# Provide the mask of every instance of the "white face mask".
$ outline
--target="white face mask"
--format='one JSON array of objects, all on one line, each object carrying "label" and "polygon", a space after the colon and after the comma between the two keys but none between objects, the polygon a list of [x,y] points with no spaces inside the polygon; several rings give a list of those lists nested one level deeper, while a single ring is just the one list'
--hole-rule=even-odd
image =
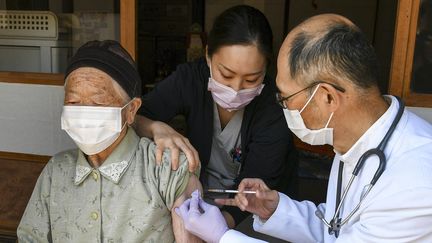
[{"label": "white face mask", "polygon": [[128,105],[131,101],[122,107],[109,107],[87,106],[72,106],[64,105],[61,117],[61,128],[66,131],[82,152],[88,155],[93,155],[101,152],[111,145],[119,136],[126,124],[126,121],[123,126],[121,123],[122,118],[121,113],[122,109]]},{"label": "white face mask", "polygon": [[316,88],[304,106],[301,110],[295,110],[283,109],[284,113],[288,126],[293,133],[302,141],[311,145],[322,145],[326,144],[333,145],[333,128],[328,128],[328,125],[332,119],[333,113],[331,113],[330,117],[324,128],[315,130],[308,129],[305,124],[301,116],[301,112],[305,109],[317,91],[320,85],[318,84]]}]

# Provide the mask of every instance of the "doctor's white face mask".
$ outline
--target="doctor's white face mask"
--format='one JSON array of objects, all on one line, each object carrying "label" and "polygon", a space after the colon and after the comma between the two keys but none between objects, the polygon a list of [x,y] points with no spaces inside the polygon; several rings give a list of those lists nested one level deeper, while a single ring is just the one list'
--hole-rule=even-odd
[{"label": "doctor's white face mask", "polygon": [[333,113],[331,113],[330,117],[324,128],[313,130],[307,128],[301,116],[301,113],[306,107],[310,102],[317,91],[320,85],[318,84],[311,96],[301,110],[295,110],[283,109],[284,113],[289,129],[302,141],[308,144],[313,145],[322,145],[326,144],[333,145],[333,128],[328,128],[328,125],[332,119]]},{"label": "doctor's white face mask", "polygon": [[210,70],[210,75],[208,85],[208,89],[211,93],[214,101],[221,107],[229,111],[229,112],[241,109],[250,103],[255,97],[259,95],[264,87],[264,84],[261,84],[254,88],[244,89],[237,91],[227,86],[220,83],[213,78],[211,67],[211,63],[209,66]]},{"label": "doctor's white face mask", "polygon": [[76,106],[64,105],[61,117],[61,128],[66,131],[82,152],[88,155],[93,155],[101,152],[110,146],[119,137],[121,132],[125,126],[126,122],[122,125],[122,119],[121,112],[130,102],[122,107],[110,107],[88,106]]}]

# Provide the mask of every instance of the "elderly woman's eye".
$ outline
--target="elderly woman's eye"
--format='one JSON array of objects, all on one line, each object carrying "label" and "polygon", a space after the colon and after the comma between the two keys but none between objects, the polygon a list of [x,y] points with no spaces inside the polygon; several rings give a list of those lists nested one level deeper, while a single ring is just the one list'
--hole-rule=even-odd
[{"label": "elderly woman's eye", "polygon": [[76,99],[70,99],[66,98],[64,102],[64,104],[69,105],[75,105],[80,103],[80,100]]}]

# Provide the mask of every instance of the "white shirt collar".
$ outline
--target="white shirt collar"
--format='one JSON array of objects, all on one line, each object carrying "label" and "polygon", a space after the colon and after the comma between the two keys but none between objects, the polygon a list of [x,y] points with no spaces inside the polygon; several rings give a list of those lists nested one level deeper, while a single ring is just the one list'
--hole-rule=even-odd
[{"label": "white shirt collar", "polygon": [[353,164],[354,165],[356,164],[362,154],[368,150],[377,147],[387,132],[395,116],[398,111],[399,105],[397,100],[394,96],[383,96],[387,101],[391,103],[388,109],[360,138],[346,153],[342,155],[336,151],[335,152],[338,157],[347,165]]}]

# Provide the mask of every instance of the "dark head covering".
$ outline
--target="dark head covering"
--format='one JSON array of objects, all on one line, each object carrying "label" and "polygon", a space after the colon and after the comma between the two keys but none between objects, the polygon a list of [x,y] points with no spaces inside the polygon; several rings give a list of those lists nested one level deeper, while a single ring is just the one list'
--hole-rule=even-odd
[{"label": "dark head covering", "polygon": [[79,48],[76,53],[71,59],[66,70],[65,77],[66,77],[73,71],[81,67],[91,67],[96,68],[106,73],[110,76],[123,88],[130,98],[141,97],[142,83],[134,61],[127,51],[116,41],[109,40],[100,41],[96,40],[88,42]]}]

